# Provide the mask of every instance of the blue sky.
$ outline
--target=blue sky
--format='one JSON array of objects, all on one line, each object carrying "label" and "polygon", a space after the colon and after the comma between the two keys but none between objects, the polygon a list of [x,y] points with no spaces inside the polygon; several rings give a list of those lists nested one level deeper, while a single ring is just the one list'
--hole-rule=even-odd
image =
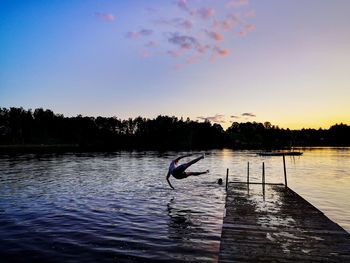
[{"label": "blue sky", "polygon": [[0,103],[1,107],[48,108],[69,117],[79,114],[93,116],[116,116],[123,119],[140,116],[153,118],[160,114],[202,120],[206,118],[228,127],[232,121],[269,121],[281,127],[300,128],[305,127],[326,128],[337,122],[350,123],[350,37],[349,20],[350,0],[311,0],[305,1],[283,0],[181,0],[69,1],[32,1],[0,0]]}]

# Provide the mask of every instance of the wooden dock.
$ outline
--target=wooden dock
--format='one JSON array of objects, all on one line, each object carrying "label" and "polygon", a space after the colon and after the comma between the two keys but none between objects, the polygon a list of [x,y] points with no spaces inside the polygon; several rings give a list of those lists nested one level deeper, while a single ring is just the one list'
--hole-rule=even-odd
[{"label": "wooden dock", "polygon": [[319,210],[293,191],[281,184],[252,184],[242,183],[229,183],[227,188],[226,209],[222,231],[219,258],[219,262],[350,262],[350,234],[328,218]]}]

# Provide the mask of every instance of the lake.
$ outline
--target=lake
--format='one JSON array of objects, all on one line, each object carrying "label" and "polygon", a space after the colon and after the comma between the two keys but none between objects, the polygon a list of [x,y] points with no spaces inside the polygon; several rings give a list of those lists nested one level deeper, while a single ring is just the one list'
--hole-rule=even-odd
[{"label": "lake", "polygon": [[[190,167],[188,171],[204,171],[208,168],[211,173],[181,180],[170,179],[176,190],[170,190],[165,178],[170,161],[176,157],[189,152],[133,152],[62,154],[0,156],[0,258],[5,261],[18,262],[39,261],[62,262],[184,262],[216,262],[218,258],[221,230],[225,200],[225,188],[216,183],[218,178],[225,178],[226,168],[229,168],[231,181],[245,181],[248,160],[250,164],[250,180],[260,182],[262,161],[265,165],[267,182],[284,183],[282,157],[258,157],[255,151],[235,151],[226,149],[207,151],[205,159]],[[304,155],[296,157],[286,157],[288,180],[288,186],[321,210],[350,233],[350,148],[307,148],[302,150]]]}]

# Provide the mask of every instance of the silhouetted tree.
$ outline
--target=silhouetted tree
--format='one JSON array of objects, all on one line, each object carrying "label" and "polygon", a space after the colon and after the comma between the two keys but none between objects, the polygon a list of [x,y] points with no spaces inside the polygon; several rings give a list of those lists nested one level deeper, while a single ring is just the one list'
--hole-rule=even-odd
[{"label": "silhouetted tree", "polygon": [[0,145],[26,145],[30,144],[37,145],[75,145],[83,150],[154,149],[162,150],[177,149],[206,149],[227,147],[240,148],[266,148],[300,146],[332,145],[339,146],[350,146],[349,136],[350,132],[350,126],[341,123],[334,125],[327,130],[321,129],[306,129],[296,130],[282,129],[267,122],[263,123],[251,122],[240,123],[234,122],[225,132],[220,124],[212,124],[208,121],[200,122],[188,119],[160,115],[153,119],[138,117],[134,119],[121,120],[116,117],[84,117],[80,115],[73,117],[65,117],[61,114],[55,114],[51,110],[39,108],[33,111],[13,107],[9,108],[0,108]]}]

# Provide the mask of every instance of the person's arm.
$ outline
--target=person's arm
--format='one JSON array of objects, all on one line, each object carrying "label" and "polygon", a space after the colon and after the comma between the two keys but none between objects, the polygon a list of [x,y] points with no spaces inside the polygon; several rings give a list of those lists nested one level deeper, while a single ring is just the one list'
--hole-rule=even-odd
[{"label": "person's arm", "polygon": [[177,162],[181,159],[187,157],[192,156],[192,154],[186,154],[188,155],[184,155],[179,157],[174,160],[174,162]]},{"label": "person's arm", "polygon": [[176,189],[171,185],[171,184],[169,179],[170,175],[169,171],[166,177],[166,179],[170,187],[174,190]]}]

